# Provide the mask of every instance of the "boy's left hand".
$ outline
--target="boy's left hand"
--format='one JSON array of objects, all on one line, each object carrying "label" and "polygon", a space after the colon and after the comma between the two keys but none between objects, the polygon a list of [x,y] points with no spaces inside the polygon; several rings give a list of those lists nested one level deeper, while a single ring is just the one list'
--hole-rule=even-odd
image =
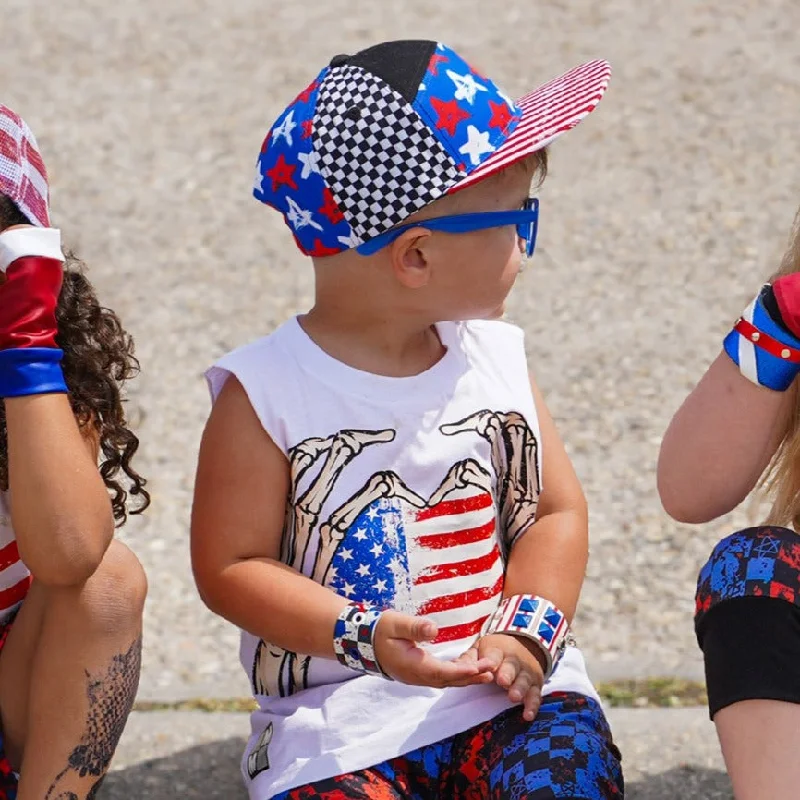
[{"label": "boy's left hand", "polygon": [[521,637],[503,633],[495,633],[480,638],[463,654],[457,660],[475,661],[487,659],[493,662],[494,668],[495,682],[508,693],[509,700],[513,703],[523,703],[523,716],[528,721],[533,721],[541,703],[541,691],[544,681],[545,658],[537,646]]}]

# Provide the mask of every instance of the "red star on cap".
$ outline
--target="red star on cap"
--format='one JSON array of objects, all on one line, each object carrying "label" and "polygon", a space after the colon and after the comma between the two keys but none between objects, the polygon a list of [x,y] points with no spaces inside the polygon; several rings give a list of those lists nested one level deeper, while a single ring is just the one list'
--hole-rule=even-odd
[{"label": "red star on cap", "polygon": [[342,252],[337,248],[330,248],[324,245],[319,238],[315,238],[313,248],[308,253],[309,256],[322,257],[333,255]]},{"label": "red star on cap", "polygon": [[438,69],[440,64],[448,62],[448,57],[439,53],[434,53],[430,60],[428,69],[431,75],[438,76]]},{"label": "red star on cap", "polygon": [[445,129],[450,136],[455,136],[458,125],[463,121],[470,118],[471,114],[460,106],[455,99],[446,102],[432,96],[430,103],[438,115],[436,127],[440,129]]},{"label": "red star on cap", "polygon": [[311,95],[317,88],[319,84],[316,80],[298,95],[295,101],[296,102],[308,103],[310,99]]},{"label": "red star on cap", "polygon": [[306,139],[311,137],[313,133],[313,120],[309,119],[310,120],[305,120],[301,123],[302,129],[302,138]]},{"label": "red star on cap", "polygon": [[332,224],[337,224],[343,220],[344,216],[329,188],[325,187],[323,191],[324,203],[319,212],[328,218]]},{"label": "red star on cap", "polygon": [[513,115],[505,102],[497,103],[491,100],[488,101],[492,111],[492,116],[488,123],[491,128],[499,128],[505,131],[508,126],[513,119]]},{"label": "red star on cap", "polygon": [[294,189],[299,189],[292,176],[297,168],[297,164],[291,164],[287,163],[283,154],[280,154],[275,164],[271,169],[266,171],[265,175],[271,179],[273,192],[277,191],[278,187],[285,184]]}]

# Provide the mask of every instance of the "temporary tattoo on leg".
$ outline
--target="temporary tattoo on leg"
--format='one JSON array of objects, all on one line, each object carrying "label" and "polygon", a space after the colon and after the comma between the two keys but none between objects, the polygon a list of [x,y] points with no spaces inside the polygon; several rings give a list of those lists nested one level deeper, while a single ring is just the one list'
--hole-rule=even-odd
[{"label": "temporary tattoo on leg", "polygon": [[[87,701],[88,707],[85,729],[80,742],[69,756],[67,765],[51,784],[44,800],[80,800],[81,795],[75,793],[75,787],[87,792],[85,800],[93,800],[104,778],[121,737],[137,693],[141,663],[142,640],[139,636],[127,651],[114,656],[105,674],[99,676],[87,673]],[[83,782],[90,784],[83,790]]]}]

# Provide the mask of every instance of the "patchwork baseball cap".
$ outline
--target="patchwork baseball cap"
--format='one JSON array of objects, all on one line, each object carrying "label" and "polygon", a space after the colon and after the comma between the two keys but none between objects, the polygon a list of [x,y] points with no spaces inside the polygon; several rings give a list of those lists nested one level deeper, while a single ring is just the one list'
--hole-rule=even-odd
[{"label": "patchwork baseball cap", "polygon": [[29,219],[32,223],[41,227],[49,227],[49,194],[47,173],[34,136],[27,124],[15,113],[0,103],[0,192],[10,198]]},{"label": "patchwork baseball cap", "polygon": [[320,257],[351,249],[403,222],[406,218],[438,198],[475,184],[538,151],[578,123],[597,106],[608,85],[612,68],[603,60],[590,61],[546,83],[515,102],[446,45],[431,41],[387,41],[352,55],[338,55],[286,109],[266,135],[258,160],[253,196],[280,211],[304,254]]}]

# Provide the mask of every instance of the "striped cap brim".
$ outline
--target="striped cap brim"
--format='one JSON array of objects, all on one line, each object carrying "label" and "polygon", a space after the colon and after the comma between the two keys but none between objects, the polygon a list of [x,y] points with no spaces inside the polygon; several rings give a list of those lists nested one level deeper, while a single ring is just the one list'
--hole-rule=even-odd
[{"label": "striped cap brim", "polygon": [[448,193],[456,192],[493,175],[545,147],[562,134],[575,126],[596,108],[608,86],[611,75],[611,65],[603,60],[593,60],[571,70],[545,84],[518,100],[516,104],[522,112],[522,118],[507,140],[488,158],[466,177],[451,188]]}]

